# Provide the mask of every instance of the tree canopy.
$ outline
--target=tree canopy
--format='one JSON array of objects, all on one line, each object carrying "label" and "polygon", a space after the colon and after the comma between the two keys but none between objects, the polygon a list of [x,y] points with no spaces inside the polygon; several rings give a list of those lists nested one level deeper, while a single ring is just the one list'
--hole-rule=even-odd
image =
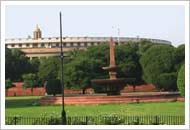
[{"label": "tree canopy", "polygon": [[30,73],[28,74],[23,74],[22,78],[23,76],[24,86],[26,88],[31,88],[38,87],[38,82],[37,75],[35,74]]},{"label": "tree canopy", "polygon": [[178,74],[177,85],[181,95],[184,97],[185,95],[185,64],[183,64],[180,69]]},{"label": "tree canopy", "polygon": [[59,68],[60,70],[61,60],[60,62],[60,57],[47,57],[49,58],[45,58],[41,59],[41,65],[40,63],[39,68],[38,77],[41,78],[39,79],[43,81],[51,79],[57,79]]},{"label": "tree canopy", "polygon": [[11,49],[11,50],[7,48],[5,50],[5,57],[6,55],[5,64],[5,78],[8,79],[8,78],[12,81],[22,81],[22,75],[25,73],[29,73],[30,71],[29,67],[30,69],[29,59],[30,58],[26,57],[24,53],[18,49]]},{"label": "tree canopy", "polygon": [[[155,84],[158,89],[166,90],[170,90],[174,91],[177,90],[177,76],[180,68],[183,63],[184,65],[185,57],[185,44],[181,45],[176,48],[171,45],[158,44],[154,44],[149,41],[143,40],[137,42],[128,41],[130,43],[123,45],[115,46],[115,54],[116,64],[119,68],[117,72],[117,77],[128,78],[134,78],[135,80],[129,83],[135,85],[146,83],[151,83]],[[91,87],[91,79],[98,79],[109,78],[108,72],[103,70],[102,67],[109,66],[109,48],[108,44],[103,44],[87,47],[87,49],[75,49],[72,51],[68,52],[66,57],[64,57],[64,83],[65,87],[72,89],[82,89],[84,92],[87,87]],[[18,49],[11,49],[6,48],[5,55],[6,56],[5,63],[5,79],[12,81],[24,81],[27,86],[34,86],[37,78],[38,86],[46,81],[55,80],[61,79],[61,60],[59,56],[38,59],[34,59],[30,60],[26,57],[24,53]]]},{"label": "tree canopy", "polygon": [[[174,86],[172,88],[175,88],[174,91],[176,88],[176,77],[175,77],[176,75],[174,67],[176,63],[174,47],[169,45],[156,45],[158,46],[153,46],[144,53],[140,60],[142,68],[143,68],[143,77],[146,82],[155,84],[157,88],[166,90],[170,89],[169,85],[170,86]],[[170,81],[173,79],[174,81],[171,82],[163,81],[163,80],[167,80],[165,79],[171,79]]]}]

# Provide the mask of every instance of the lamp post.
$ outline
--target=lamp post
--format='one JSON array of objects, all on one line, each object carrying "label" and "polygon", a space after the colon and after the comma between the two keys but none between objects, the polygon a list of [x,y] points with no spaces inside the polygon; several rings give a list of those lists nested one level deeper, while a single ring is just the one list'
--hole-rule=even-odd
[{"label": "lamp post", "polygon": [[62,119],[62,124],[65,125],[66,125],[66,113],[64,107],[64,82],[63,67],[63,60],[64,56],[63,53],[63,49],[62,34],[62,15],[60,11],[60,36],[61,50],[61,56],[60,54],[61,58],[61,84],[62,92],[61,90],[62,94],[62,111],[61,115]]}]

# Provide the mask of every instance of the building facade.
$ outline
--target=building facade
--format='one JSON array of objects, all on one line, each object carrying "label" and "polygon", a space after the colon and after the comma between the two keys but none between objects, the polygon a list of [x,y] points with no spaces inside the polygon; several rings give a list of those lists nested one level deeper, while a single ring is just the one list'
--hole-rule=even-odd
[{"label": "building facade", "polygon": [[[18,48],[22,50],[26,55],[27,56],[31,58],[36,58],[54,56],[60,55],[60,46],[61,46],[59,37],[51,37],[43,38],[42,35],[40,28],[37,26],[35,30],[33,32],[33,38],[25,38],[7,39],[5,40],[6,46],[6,47],[11,49],[14,48]],[[109,43],[110,37],[63,37],[62,42],[63,40],[63,51],[66,52],[67,52],[74,49],[84,49],[90,46],[96,46],[101,44],[105,44]],[[161,43],[164,44],[171,44],[171,42],[169,41],[159,39],[141,38],[135,37],[137,38],[125,37],[119,37],[119,44],[118,42],[118,38],[116,37],[114,37],[115,44],[118,45],[126,44],[131,41],[134,42],[138,42],[141,40],[147,40],[157,44]]]}]

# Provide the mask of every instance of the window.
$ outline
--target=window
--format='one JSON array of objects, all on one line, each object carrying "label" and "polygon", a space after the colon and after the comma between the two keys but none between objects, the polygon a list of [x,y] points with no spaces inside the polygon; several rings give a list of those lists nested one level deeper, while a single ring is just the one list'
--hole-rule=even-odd
[{"label": "window", "polygon": [[33,47],[38,47],[38,45],[39,44],[35,43],[34,42]]},{"label": "window", "polygon": [[19,44],[19,47],[22,47],[22,44]]},{"label": "window", "polygon": [[41,47],[44,47],[45,46],[43,42],[41,45]]},{"label": "window", "polygon": [[77,43],[73,43],[74,48],[75,47],[79,45]]},{"label": "window", "polygon": [[72,45],[70,43],[66,43],[66,47],[70,47]]},{"label": "window", "polygon": [[15,47],[14,43],[13,45],[12,43],[11,47]]}]

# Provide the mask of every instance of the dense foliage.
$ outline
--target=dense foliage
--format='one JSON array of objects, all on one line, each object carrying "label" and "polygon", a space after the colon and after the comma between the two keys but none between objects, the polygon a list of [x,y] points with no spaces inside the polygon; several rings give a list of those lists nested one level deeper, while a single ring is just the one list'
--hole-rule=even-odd
[{"label": "dense foliage", "polygon": [[184,97],[185,95],[185,65],[183,64],[180,69],[178,74],[177,85],[181,95]]},{"label": "dense foliage", "polygon": [[14,86],[11,81],[12,80],[9,79],[5,80],[5,89],[8,89],[14,87]]},{"label": "dense foliage", "polygon": [[30,58],[26,57],[24,53],[18,49],[14,49],[10,50],[11,49],[6,48],[5,53],[5,78],[8,79],[8,78],[12,81],[22,81],[22,76],[24,73],[28,73],[30,72],[30,68],[29,59]]},{"label": "dense foliage", "polygon": [[185,45],[183,44],[181,45],[179,45],[175,50],[176,61],[174,62],[176,63],[175,66],[176,71],[178,72],[182,64],[183,65],[185,62]]},{"label": "dense foliage", "polygon": [[23,76],[24,87],[27,88],[33,88],[38,86],[38,79],[36,75],[37,74],[28,73],[30,74],[23,74],[22,78]]},{"label": "dense foliage", "polygon": [[60,80],[56,79],[49,79],[47,82],[46,87],[45,85],[46,91],[46,93],[49,95],[54,95],[55,96],[57,94],[61,94],[61,89],[62,91],[61,87],[61,83]]},{"label": "dense foliage", "polygon": [[[117,72],[117,77],[128,78],[134,78],[133,82],[127,82],[134,86],[140,84],[149,83],[153,83],[158,89],[163,90],[177,90],[177,77],[180,66],[184,64],[185,54],[185,44],[181,45],[176,48],[170,45],[154,44],[149,41],[143,40],[137,42],[129,41],[128,44],[117,46],[115,46],[115,54],[116,64],[119,68]],[[91,87],[91,80],[96,79],[109,78],[108,72],[103,70],[102,67],[109,66],[109,48],[108,44],[99,44],[101,45],[88,47],[87,49],[82,50],[78,49],[68,52],[66,57],[64,57],[64,63],[63,67],[64,71],[64,86],[71,89],[82,89],[84,94],[86,88]],[[5,63],[6,67],[5,69],[6,73],[5,78],[11,81],[24,81],[25,87],[33,87],[37,85],[33,84],[38,84],[37,86],[42,86],[45,81],[49,81],[50,84],[53,79],[56,82],[61,79],[61,61],[59,56],[38,59],[34,59],[30,60],[26,57],[24,53],[17,49],[11,49],[6,48],[6,58]]]},{"label": "dense foliage", "polygon": [[140,61],[143,69],[143,77],[146,82],[155,84],[158,89],[169,90],[176,90],[177,88],[176,82],[177,76],[175,73],[176,72],[174,68],[176,64],[175,53],[175,49],[173,46],[165,45],[159,45],[157,46],[153,46],[148,50],[145,52]]},{"label": "dense foliage", "polygon": [[40,80],[45,81],[49,80],[50,79],[56,79],[57,77],[61,62],[60,63],[60,58],[58,57],[47,57],[49,58],[45,58],[41,59],[41,64],[39,66],[38,77],[39,75]]}]

